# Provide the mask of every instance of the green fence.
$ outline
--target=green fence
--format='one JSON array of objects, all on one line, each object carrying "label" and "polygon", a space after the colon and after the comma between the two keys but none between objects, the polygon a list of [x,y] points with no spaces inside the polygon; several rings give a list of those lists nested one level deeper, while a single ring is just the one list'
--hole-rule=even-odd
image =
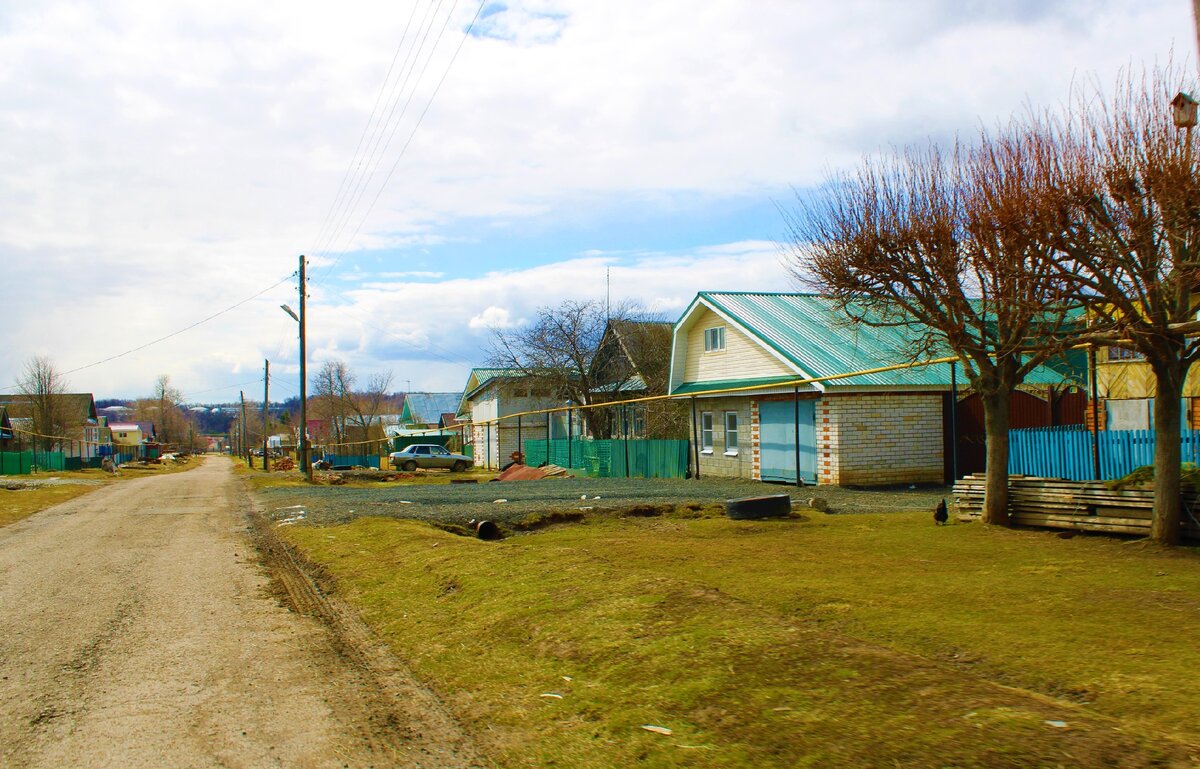
[{"label": "green fence", "polygon": [[30,474],[32,471],[33,457],[33,453],[28,451],[20,452],[0,452],[0,475],[7,475]]},{"label": "green fence", "polygon": [[524,440],[525,462],[531,466],[550,464],[581,471],[588,475],[602,477],[686,478],[688,470],[688,440],[594,440],[574,439],[570,440]]}]

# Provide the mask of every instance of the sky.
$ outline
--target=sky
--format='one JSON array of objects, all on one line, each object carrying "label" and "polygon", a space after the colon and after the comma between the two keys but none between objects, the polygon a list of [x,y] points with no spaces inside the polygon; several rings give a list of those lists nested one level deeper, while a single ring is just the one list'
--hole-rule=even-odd
[{"label": "sky", "polygon": [[343,360],[361,379],[390,370],[396,391],[460,391],[472,366],[484,365],[495,331],[520,327],[541,308],[567,300],[632,301],[668,319],[677,317],[698,291],[792,291],[783,210],[868,154],[973,135],[1028,109],[1062,105],[1081,84],[1113,84],[1123,68],[1195,61],[1195,33],[1189,0],[927,0],[885,1],[484,0],[288,1],[0,0],[0,272],[4,283],[0,383],[9,392],[32,356],[49,357],[74,391],[92,391],[98,399],[143,397],[165,373],[191,403],[261,398],[263,361],[270,360],[273,401],[299,393],[297,325],[278,305],[299,303],[295,273],[302,253],[308,262],[308,367]]}]

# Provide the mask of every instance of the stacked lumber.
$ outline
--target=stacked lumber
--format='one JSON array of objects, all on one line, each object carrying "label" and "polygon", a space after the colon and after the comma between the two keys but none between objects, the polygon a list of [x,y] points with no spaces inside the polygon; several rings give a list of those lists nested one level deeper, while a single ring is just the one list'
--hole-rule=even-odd
[{"label": "stacked lumber", "polygon": [[[1103,482],[1083,482],[1024,476],[1010,476],[1009,495],[1009,511],[1012,522],[1017,525],[1143,535],[1149,535],[1153,506],[1153,490],[1147,487],[1111,489]],[[986,479],[984,474],[975,474],[959,480],[953,487],[954,509],[959,520],[976,520],[982,515]],[[1200,517],[1200,495],[1191,492],[1183,494],[1185,536],[1200,537],[1200,528],[1188,513]]]}]

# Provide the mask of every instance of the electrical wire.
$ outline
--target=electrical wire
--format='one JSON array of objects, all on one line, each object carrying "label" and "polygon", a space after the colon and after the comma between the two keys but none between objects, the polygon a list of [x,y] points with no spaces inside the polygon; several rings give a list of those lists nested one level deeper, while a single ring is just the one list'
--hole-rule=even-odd
[{"label": "electrical wire", "polygon": [[[286,277],[249,297],[178,330],[135,347],[91,363],[58,373],[62,377],[116,360],[177,336],[198,327],[248,303],[288,281],[297,275],[295,271]],[[14,384],[6,387],[0,388],[0,392],[10,390],[20,389],[21,384]]]},{"label": "electrical wire", "polygon": [[[371,203],[363,214],[351,235],[330,266],[325,271],[317,282],[322,284],[338,265],[345,251],[357,236],[367,219],[375,208],[411,144],[424,119],[432,106],[461,51],[463,46],[470,35],[483,9],[486,0],[481,0],[435,87],[386,176],[376,192]],[[457,1],[437,37],[439,41],[444,34]],[[418,84],[432,58],[432,51],[418,79]]]},{"label": "electrical wire", "polygon": [[[379,112],[379,108],[397,61],[407,39],[418,4],[413,1],[412,8],[399,42],[394,53],[386,75],[380,87],[370,114],[367,121],[364,125],[354,152],[347,166],[334,199],[313,242],[321,243],[336,209],[340,207],[351,173],[356,167],[355,161],[359,159],[359,154],[363,147],[364,141]],[[361,160],[357,165],[361,167]]]},{"label": "electrical wire", "polygon": [[[344,210],[336,211],[333,221],[337,223],[327,234],[327,239],[314,246],[313,253],[321,253],[337,239],[350,219],[367,186],[383,159],[383,151],[378,150],[384,134],[392,135],[403,119],[407,106],[396,120],[395,126],[388,131],[401,99],[408,88],[414,69],[436,20],[436,13],[445,0],[438,0],[437,5],[430,4],[418,25],[418,31],[401,67],[403,74],[398,78],[387,100],[390,105],[386,117],[378,122],[368,141],[368,148],[365,154],[365,163],[369,170],[364,170],[363,161],[360,162],[343,198]],[[437,42],[429,54],[431,58],[437,46]],[[420,82],[418,77],[412,91]],[[420,44],[415,42],[419,34]]]}]

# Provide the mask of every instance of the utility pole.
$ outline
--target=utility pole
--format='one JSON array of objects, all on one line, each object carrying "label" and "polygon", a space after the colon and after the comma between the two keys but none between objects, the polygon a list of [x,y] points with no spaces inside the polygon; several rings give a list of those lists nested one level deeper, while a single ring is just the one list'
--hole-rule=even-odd
[{"label": "utility pole", "polygon": [[306,392],[306,268],[304,254],[299,259],[299,343],[300,365],[300,439],[302,458],[302,470],[306,475],[309,482],[313,482],[313,471],[308,443],[306,409],[307,398]]},{"label": "utility pole", "polygon": [[239,421],[239,436],[238,445],[239,455],[244,455],[247,460],[247,466],[252,468],[252,463],[250,458],[249,449],[246,443],[246,409],[244,391],[239,391],[241,406],[241,417]]},{"label": "utility pole", "polygon": [[264,472],[269,472],[270,468],[269,458],[268,435],[269,383],[269,360],[264,360],[264,400],[262,414],[263,448],[263,468]]}]

